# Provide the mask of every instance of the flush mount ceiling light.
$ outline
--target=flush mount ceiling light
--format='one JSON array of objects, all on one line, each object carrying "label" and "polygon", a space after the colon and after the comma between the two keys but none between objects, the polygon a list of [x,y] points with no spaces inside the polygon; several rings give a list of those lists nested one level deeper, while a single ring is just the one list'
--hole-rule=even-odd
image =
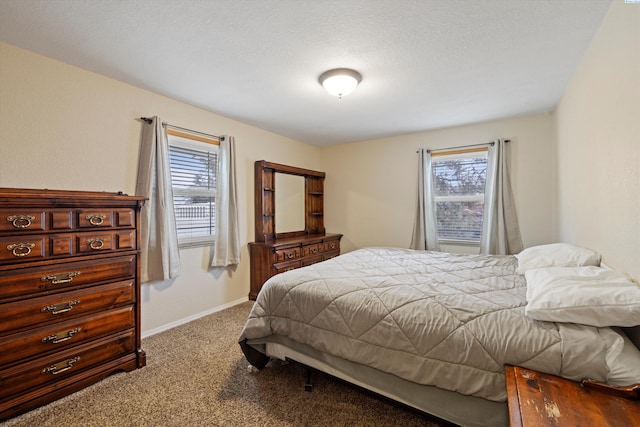
[{"label": "flush mount ceiling light", "polygon": [[345,68],[340,68],[327,71],[320,75],[319,80],[320,84],[331,94],[340,98],[347,95],[352,92],[362,79],[361,74],[354,70]]}]

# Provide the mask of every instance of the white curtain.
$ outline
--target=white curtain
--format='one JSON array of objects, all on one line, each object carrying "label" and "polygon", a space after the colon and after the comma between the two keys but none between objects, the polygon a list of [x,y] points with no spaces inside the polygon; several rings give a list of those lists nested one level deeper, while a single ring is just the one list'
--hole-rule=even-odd
[{"label": "white curtain", "polygon": [[430,152],[425,149],[419,149],[418,172],[418,189],[417,206],[413,232],[410,248],[415,249],[423,249],[436,251],[440,250],[437,233],[436,213],[432,167],[432,157]]},{"label": "white curtain", "polygon": [[504,140],[497,140],[489,147],[487,168],[483,225],[480,247],[480,254],[491,254],[504,255],[520,253],[523,247],[509,176],[506,151],[506,144]]},{"label": "white curtain", "polygon": [[166,280],[180,276],[180,265],[171,180],[169,158],[169,151],[166,133],[159,117],[153,116],[151,123],[143,122],[140,154],[139,158],[136,194],[148,198],[141,211],[141,282],[156,280]]},{"label": "white curtain", "polygon": [[215,229],[216,233],[213,256],[211,266],[218,267],[239,264],[240,260],[240,249],[238,219],[235,162],[235,141],[233,136],[225,136],[221,138],[218,158]]}]

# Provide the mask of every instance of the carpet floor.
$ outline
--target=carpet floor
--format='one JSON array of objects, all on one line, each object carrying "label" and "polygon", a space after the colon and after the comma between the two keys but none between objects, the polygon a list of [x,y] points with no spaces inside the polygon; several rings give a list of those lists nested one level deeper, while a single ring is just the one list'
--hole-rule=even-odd
[{"label": "carpet floor", "polygon": [[274,361],[261,371],[251,370],[236,341],[253,303],[247,302],[204,317],[189,323],[144,339],[143,348],[147,354],[147,367],[132,372],[113,375],[94,385],[35,410],[1,423],[2,427],[91,426],[383,426],[418,426],[439,427],[444,425],[424,415],[361,391],[338,380],[316,373],[313,378],[314,388],[312,392],[304,392],[305,370],[297,365]]}]

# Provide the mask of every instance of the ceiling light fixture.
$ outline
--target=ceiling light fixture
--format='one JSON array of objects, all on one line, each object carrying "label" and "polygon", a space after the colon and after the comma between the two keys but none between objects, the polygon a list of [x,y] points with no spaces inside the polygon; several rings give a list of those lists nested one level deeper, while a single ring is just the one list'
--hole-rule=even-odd
[{"label": "ceiling light fixture", "polygon": [[329,70],[320,75],[319,80],[320,84],[332,95],[337,96],[340,98],[347,95],[352,92],[362,79],[362,75],[355,70],[344,68],[335,69]]}]

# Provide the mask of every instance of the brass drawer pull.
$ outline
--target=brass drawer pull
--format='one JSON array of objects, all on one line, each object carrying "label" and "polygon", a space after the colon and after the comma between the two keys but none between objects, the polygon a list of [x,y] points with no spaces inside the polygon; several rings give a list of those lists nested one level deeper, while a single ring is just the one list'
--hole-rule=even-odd
[{"label": "brass drawer pull", "polygon": [[331,249],[335,249],[336,247],[336,243],[330,243],[330,247]]},{"label": "brass drawer pull", "polygon": [[99,214],[89,214],[84,217],[88,220],[91,225],[98,226],[102,225],[104,221],[105,217],[105,215]]},{"label": "brass drawer pull", "polygon": [[12,254],[17,257],[21,257],[28,256],[31,252],[32,248],[36,247],[34,243],[17,243],[15,244],[11,244],[7,246],[7,250],[12,251]]},{"label": "brass drawer pull", "polygon": [[73,306],[77,305],[82,301],[78,300],[73,300],[66,302],[48,306],[44,307],[39,311],[44,312],[49,312],[54,315],[64,313],[72,310]]},{"label": "brass drawer pull", "polygon": [[290,252],[288,253],[287,254],[287,258],[292,259],[294,256],[295,255],[294,252]]},{"label": "brass drawer pull", "polygon": [[98,250],[103,249],[105,240],[104,238],[90,238],[92,239],[87,239],[86,242],[90,248],[94,250]]},{"label": "brass drawer pull", "polygon": [[81,331],[81,328],[75,328],[64,332],[60,332],[43,338],[42,341],[43,343],[50,342],[54,344],[60,343],[71,339],[73,336]]},{"label": "brass drawer pull", "polygon": [[314,248],[311,249],[311,253],[314,254],[316,254],[318,250],[315,246]]},{"label": "brass drawer pull", "polygon": [[80,360],[80,356],[76,356],[76,357],[57,363],[43,369],[41,373],[45,374],[50,373],[54,375],[64,372],[72,368],[74,364]]},{"label": "brass drawer pull", "polygon": [[13,227],[21,229],[27,228],[31,225],[33,220],[35,220],[35,217],[31,215],[12,215],[5,218],[12,223]]},{"label": "brass drawer pull", "polygon": [[71,282],[73,278],[81,274],[80,270],[74,272],[70,272],[53,275],[46,276],[41,278],[42,281],[51,281],[52,284],[61,284]]}]

